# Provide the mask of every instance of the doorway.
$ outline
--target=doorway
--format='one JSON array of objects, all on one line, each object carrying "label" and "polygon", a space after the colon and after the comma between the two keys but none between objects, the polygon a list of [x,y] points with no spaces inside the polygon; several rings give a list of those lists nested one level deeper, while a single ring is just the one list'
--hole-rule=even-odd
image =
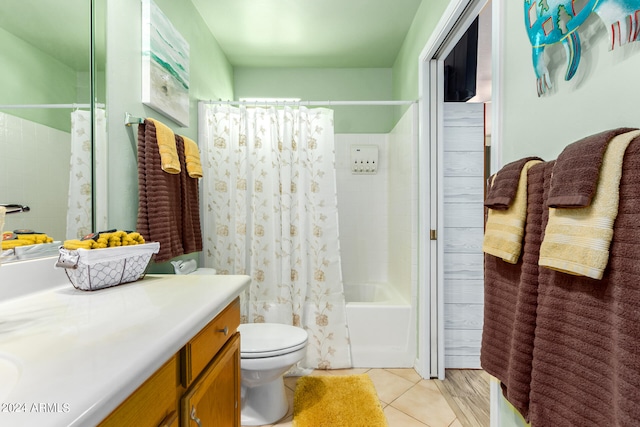
[{"label": "doorway", "polygon": [[[451,218],[451,214],[445,211],[446,199],[451,200],[451,188],[448,183],[445,189],[445,169],[450,158],[447,153],[448,135],[445,124],[444,81],[444,61],[473,22],[485,7],[489,9],[492,23],[491,47],[492,53],[491,77],[492,95],[487,108],[483,108],[489,123],[491,147],[490,151],[492,170],[499,168],[499,126],[494,125],[500,116],[498,98],[499,89],[500,51],[499,25],[500,21],[500,3],[504,0],[457,0],[450,3],[420,56],[419,86],[420,100],[420,122],[419,185],[420,189],[419,214],[420,237],[419,246],[419,326],[417,371],[425,378],[435,378],[444,379],[445,369],[452,359],[445,357],[445,347],[451,347],[451,332],[445,332],[445,324],[450,325],[456,322],[450,319],[445,321],[447,295],[458,295],[465,292],[445,287],[446,272],[451,266],[445,267],[445,245],[452,240],[447,238],[446,217]],[[462,335],[479,351],[482,309],[475,306],[477,324],[479,315],[480,323],[471,334],[465,331]],[[474,167],[484,170],[484,159],[489,150],[482,147],[483,154],[475,161]],[[476,273],[482,270],[481,246],[474,256]],[[481,294],[474,290],[474,294],[466,297],[478,300]],[[482,209],[477,220],[482,221]],[[461,303],[462,310],[469,301]],[[453,266],[454,270],[459,272],[461,268]],[[459,260],[465,257],[454,256]],[[480,183],[484,188],[484,179]]]}]

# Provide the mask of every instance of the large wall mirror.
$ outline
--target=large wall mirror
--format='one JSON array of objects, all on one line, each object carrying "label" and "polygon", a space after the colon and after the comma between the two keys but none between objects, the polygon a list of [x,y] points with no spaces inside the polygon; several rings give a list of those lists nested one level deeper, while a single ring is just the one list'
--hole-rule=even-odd
[{"label": "large wall mirror", "polygon": [[29,212],[6,215],[4,230],[28,229],[47,234],[56,241],[75,238],[93,231],[95,220],[94,150],[102,137],[102,147],[106,141],[105,108],[105,0],[3,0],[0,4],[0,127],[0,204],[17,204],[29,206]]}]

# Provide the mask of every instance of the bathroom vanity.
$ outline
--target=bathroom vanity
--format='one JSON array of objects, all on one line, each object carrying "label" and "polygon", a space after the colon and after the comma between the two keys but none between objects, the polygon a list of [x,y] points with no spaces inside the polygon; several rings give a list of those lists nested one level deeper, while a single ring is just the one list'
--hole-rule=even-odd
[{"label": "bathroom vanity", "polygon": [[[236,331],[240,317],[238,295],[249,286],[248,276],[147,275],[144,280],[93,292],[80,291],[65,282],[0,301],[0,376],[3,380],[0,390],[0,425],[25,426],[149,425],[158,426],[197,425],[195,418],[203,425],[240,425],[240,340]],[[1,280],[0,288],[7,286],[6,280]]]},{"label": "bathroom vanity", "polygon": [[239,298],[230,304],[178,352],[173,356],[99,425],[101,427],[119,427],[128,425],[174,427],[191,425],[240,427],[240,339],[237,330],[240,320],[240,311]]}]

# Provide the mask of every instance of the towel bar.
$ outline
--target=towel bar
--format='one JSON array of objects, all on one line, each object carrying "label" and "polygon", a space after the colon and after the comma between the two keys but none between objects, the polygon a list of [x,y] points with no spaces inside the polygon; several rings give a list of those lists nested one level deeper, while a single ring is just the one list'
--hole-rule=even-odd
[{"label": "towel bar", "polygon": [[136,117],[127,112],[125,112],[125,118],[124,122],[125,126],[130,126],[134,124],[140,124],[144,123],[144,119],[142,118]]},{"label": "towel bar", "polygon": [[15,204],[0,204],[0,206],[5,207],[6,209],[6,214],[10,214],[24,212],[29,212],[30,208],[29,207],[25,205]]}]

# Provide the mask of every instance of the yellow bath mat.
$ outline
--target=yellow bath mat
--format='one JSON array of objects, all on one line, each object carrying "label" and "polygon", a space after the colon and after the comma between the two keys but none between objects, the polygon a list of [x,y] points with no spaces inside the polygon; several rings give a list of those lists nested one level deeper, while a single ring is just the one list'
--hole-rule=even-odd
[{"label": "yellow bath mat", "polygon": [[294,406],[293,427],[387,427],[388,425],[373,383],[367,374],[360,375],[338,376],[329,375],[301,377],[297,383],[294,395]]}]

